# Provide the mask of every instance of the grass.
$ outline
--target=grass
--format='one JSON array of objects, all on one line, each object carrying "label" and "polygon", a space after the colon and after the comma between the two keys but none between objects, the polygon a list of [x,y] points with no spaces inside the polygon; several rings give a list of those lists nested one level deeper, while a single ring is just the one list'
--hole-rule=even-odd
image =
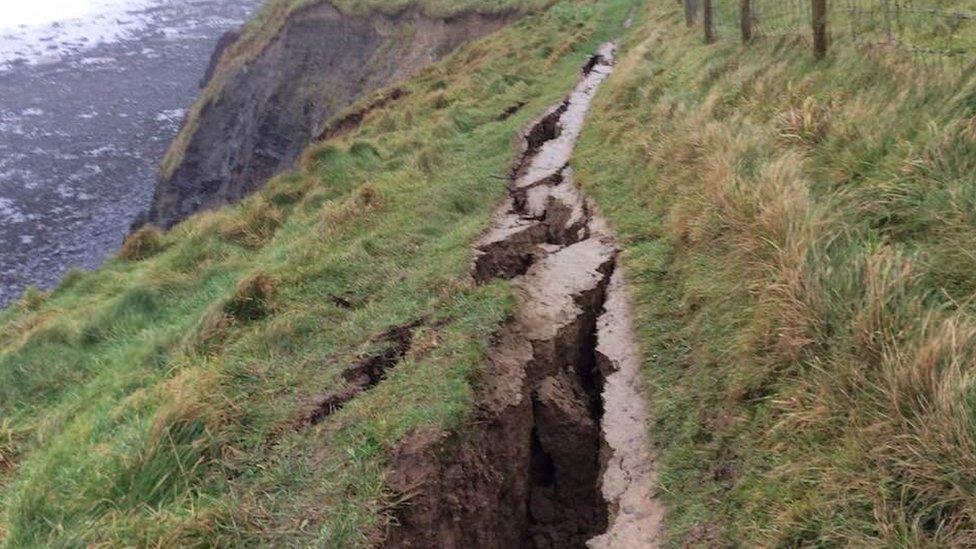
[{"label": "grass", "polygon": [[[73,273],[50,295],[33,290],[0,316],[0,539],[8,546],[366,546],[381,539],[395,495],[383,485],[387,457],[405,434],[417,429],[463,429],[487,342],[514,305],[506,283],[476,288],[466,280],[471,242],[485,226],[512,160],[514,131],[569,90],[585,55],[618,31],[633,2],[564,0],[496,35],[470,45],[406,83],[407,97],[369,114],[360,130],[306,150],[300,171],[280,176],[238,206],[198,215],[167,233],[137,233],[119,257],[94,273]],[[649,1],[621,46],[617,68],[595,102],[574,162],[574,173],[618,232],[631,285],[654,420],[649,429],[658,451],[671,546],[947,547],[976,545],[976,309],[976,179],[976,75],[933,71],[889,52],[838,47],[818,63],[801,40],[768,37],[745,49],[730,38],[705,47],[697,31],[686,30],[674,1]],[[345,367],[384,351],[378,335],[421,319],[410,349],[385,381],[318,425],[301,426],[315,397],[337,386]],[[529,102],[510,118],[499,116],[522,101]]]},{"label": "grass", "polygon": [[598,97],[574,162],[577,176],[617,230],[624,246],[623,262],[630,274],[654,419],[650,430],[661,457],[661,481],[668,508],[669,543],[674,546],[810,547],[959,547],[976,545],[976,404],[973,367],[976,362],[976,259],[969,251],[976,240],[976,80],[932,71],[897,56],[838,47],[824,63],[815,63],[807,46],[790,39],[765,39],[746,49],[730,37],[705,47],[697,31],[686,30],[675,2],[651,2],[622,47],[617,70]]},{"label": "grass", "polygon": [[[970,0],[923,0],[910,3],[899,3],[886,0],[858,0],[850,1],[828,2],[828,30],[834,46],[850,47],[855,42],[866,49],[881,48],[889,55],[894,52],[915,57],[915,62],[937,66],[965,67],[972,59],[976,46],[976,5]],[[751,0],[755,19],[754,30],[757,35],[764,33],[771,36],[788,35],[809,39],[812,13],[809,0]],[[731,38],[739,36],[740,16],[739,2],[717,2],[715,6],[715,22],[720,35]]]},{"label": "grass", "polygon": [[[300,170],[274,179],[263,190],[237,206],[199,214],[167,233],[145,232],[133,237],[123,254],[93,273],[74,272],[51,294],[33,291],[0,315],[0,539],[5,547],[92,546],[364,546],[380,538],[388,522],[391,497],[383,482],[386,457],[406,433],[419,428],[462,429],[470,403],[471,385],[492,332],[510,313],[514,301],[506,284],[475,288],[467,280],[471,241],[486,227],[493,205],[505,194],[501,176],[513,162],[515,130],[571,88],[581,62],[601,41],[618,32],[631,0],[564,1],[493,36],[460,49],[448,59],[404,84],[410,95],[370,114],[359,129],[336,141],[311,146]],[[385,381],[315,427],[297,428],[315,396],[341,384],[341,370],[380,350],[374,340],[390,328],[424,318],[409,352]],[[510,119],[498,115],[521,100],[529,103]]]}]

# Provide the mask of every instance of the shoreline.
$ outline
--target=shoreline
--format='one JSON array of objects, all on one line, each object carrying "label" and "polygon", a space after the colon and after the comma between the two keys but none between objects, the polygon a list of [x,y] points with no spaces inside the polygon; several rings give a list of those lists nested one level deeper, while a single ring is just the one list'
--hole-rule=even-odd
[{"label": "shoreline", "polygon": [[215,44],[223,32],[240,26],[260,4],[260,0],[240,2],[212,1],[180,1],[129,12],[130,17],[147,22],[138,35],[81,48],[54,62],[33,64],[25,62],[0,68],[0,308],[10,304],[31,284],[46,290],[55,287],[70,268],[95,269],[120,246],[133,220],[149,204],[160,160],[179,129],[186,111],[199,93],[198,84],[205,71]]}]

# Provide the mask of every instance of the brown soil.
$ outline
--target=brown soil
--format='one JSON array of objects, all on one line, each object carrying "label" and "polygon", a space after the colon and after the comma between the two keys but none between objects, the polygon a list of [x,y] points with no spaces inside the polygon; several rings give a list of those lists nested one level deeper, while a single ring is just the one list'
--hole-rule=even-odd
[{"label": "brown soil", "polygon": [[528,102],[520,101],[515,104],[505,109],[500,115],[496,117],[496,120],[501,121],[506,120],[521,110]]},{"label": "brown soil", "polygon": [[409,438],[395,455],[388,485],[404,495],[405,502],[395,510],[398,526],[389,530],[386,547],[487,547],[509,548],[656,547],[664,513],[654,494],[654,464],[646,438],[648,415],[638,384],[638,361],[622,275],[616,268],[617,248],[601,220],[573,182],[569,161],[593,95],[612,70],[613,45],[607,45],[583,67],[581,80],[570,97],[541,116],[521,137],[521,158],[513,171],[509,195],[494,216],[491,228],[477,244],[471,275],[476,284],[500,278],[513,279],[520,303],[514,319],[498,334],[489,354],[490,368],[478,383],[475,418],[463,433],[421,432]]}]

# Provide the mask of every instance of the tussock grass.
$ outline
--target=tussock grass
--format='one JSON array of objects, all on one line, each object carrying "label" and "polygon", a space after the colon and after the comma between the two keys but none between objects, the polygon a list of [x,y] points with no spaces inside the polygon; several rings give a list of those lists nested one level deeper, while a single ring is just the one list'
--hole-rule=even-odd
[{"label": "tussock grass", "polygon": [[224,306],[224,312],[240,322],[248,322],[260,320],[270,315],[274,311],[276,299],[278,295],[278,282],[266,273],[262,271],[258,271],[249,275],[239,283],[232,298]]},{"label": "tussock grass", "polygon": [[121,249],[118,254],[119,258],[130,261],[140,261],[156,254],[162,250],[163,244],[162,232],[157,228],[151,225],[145,225],[128,236],[123,244]]},{"label": "tussock grass", "polygon": [[970,244],[976,234],[973,221],[976,95],[972,74],[960,80],[892,56],[837,48],[825,63],[815,63],[805,45],[770,38],[745,49],[729,40],[705,47],[696,32],[684,30],[674,2],[653,2],[622,49],[619,66],[599,97],[576,157],[576,173],[621,234],[638,312],[647,379],[656,419],[650,430],[660,449],[672,545],[767,547],[779,546],[959,547],[976,545],[976,427],[973,405],[976,321],[972,301],[976,288]]},{"label": "tussock grass", "polygon": [[[270,240],[283,223],[283,212],[270,201],[262,196],[255,196],[244,200],[238,210],[219,231],[220,235],[228,240],[249,248],[260,248]],[[272,190],[273,195],[279,199],[282,195]]]},{"label": "tussock grass", "polygon": [[[490,336],[512,311],[513,299],[507,284],[473,288],[467,278],[471,246],[506,190],[500,179],[513,162],[515,130],[570,89],[587,54],[620,29],[631,0],[565,1],[494,36],[470,45],[404,84],[410,93],[395,104],[371,114],[358,129],[337,140],[314,145],[303,157],[301,172],[280,176],[242,204],[199,214],[161,235],[159,251],[138,262],[114,259],[93,273],[76,273],[33,306],[0,312],[0,539],[5,546],[287,546],[362,547],[381,538],[390,520],[391,495],[383,484],[387,457],[405,435],[415,429],[463,429],[475,382]],[[384,381],[317,426],[295,430],[296,421],[316,395],[335,389],[343,370],[369,351],[378,334],[420,318],[428,319],[409,352]],[[502,122],[497,115],[518,101],[528,101],[524,109]],[[558,57],[551,47],[569,36],[575,37]],[[434,109],[426,98],[443,94],[445,108]]]}]

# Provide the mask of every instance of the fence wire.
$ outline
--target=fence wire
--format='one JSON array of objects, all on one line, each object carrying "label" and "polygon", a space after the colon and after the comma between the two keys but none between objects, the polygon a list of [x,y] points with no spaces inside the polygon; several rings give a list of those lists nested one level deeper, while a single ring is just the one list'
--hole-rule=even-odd
[{"label": "fence wire", "polygon": [[[909,56],[918,63],[931,67],[961,69],[973,68],[976,61],[976,0],[828,0],[828,28],[832,48],[853,45],[860,48],[897,51]],[[811,33],[812,13],[810,0],[751,0],[751,20],[753,37],[794,37],[808,39]],[[740,26],[740,0],[713,0],[716,30],[721,39],[738,38]]]}]

